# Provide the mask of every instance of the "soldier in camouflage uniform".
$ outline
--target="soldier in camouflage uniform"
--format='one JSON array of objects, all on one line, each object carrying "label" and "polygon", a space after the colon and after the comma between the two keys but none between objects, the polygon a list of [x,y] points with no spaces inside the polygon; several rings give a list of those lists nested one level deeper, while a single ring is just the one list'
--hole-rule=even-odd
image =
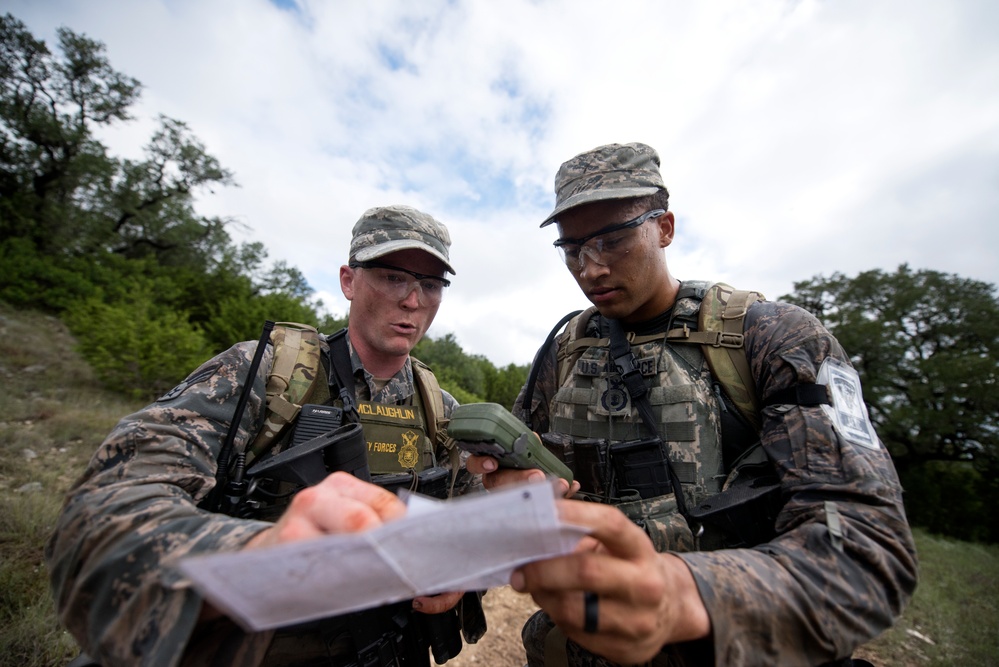
[{"label": "soldier in camouflage uniform", "polygon": [[[746,424],[725,427],[734,409],[711,374],[699,346],[667,343],[666,333],[695,325],[703,285],[679,282],[668,270],[665,249],[674,240],[674,222],[656,151],[643,144],[611,145],[590,150],[564,163],[555,178],[556,207],[541,225],[557,224],[563,260],[594,308],[569,323],[565,333],[536,359],[537,380],[529,405],[522,390],[515,411],[548,445],[576,463],[575,474],[584,480],[590,470],[580,463],[595,444],[606,447],[641,437],[646,426],[622,385],[622,375],[608,352],[608,322],[617,320],[628,335],[657,426],[688,508],[706,507],[723,486],[739,454],[754,450],[773,481],[772,510],[745,514],[760,526],[728,524],[734,530],[759,527],[756,540],[743,541],[680,514],[673,493],[639,501],[590,494],[603,502],[561,501],[562,519],[591,528],[591,542],[572,555],[527,565],[513,574],[513,587],[530,593],[543,610],[531,618],[522,631],[529,664],[607,665],[650,662],[655,665],[804,665],[849,664],[852,651],[893,624],[916,588],[917,566],[913,540],[904,513],[901,490],[891,459],[874,433],[862,403],[848,405],[792,399],[836,377],[859,390],[859,379],[839,343],[811,314],[790,304],[759,300],[750,305],[743,320],[744,348],[762,407],[761,426],[745,438]],[[471,457],[468,470],[482,473],[486,489],[541,474],[498,468],[492,458]],[[840,418],[848,413],[864,417],[849,423]]]},{"label": "soldier in camouflage uniform", "polygon": [[[257,343],[243,341],[210,360],[156,402],[121,420],[93,457],[84,474],[71,490],[45,554],[60,619],[88,654],[101,665],[353,665],[348,642],[334,632],[246,633],[207,604],[179,573],[177,563],[184,556],[252,548],[338,532],[357,531],[401,515],[405,508],[392,493],[339,472],[297,494],[277,523],[214,514],[197,507],[213,487],[221,443],[230,426]],[[347,339],[356,399],[392,405],[411,405],[416,392],[410,351],[427,331],[439,307],[448,272],[454,273],[449,258],[450,237],[446,228],[432,217],[411,207],[393,206],[368,210],[354,227],[349,264],[340,268],[341,289],[351,305]],[[265,416],[265,383],[274,359],[273,346],[267,344],[234,441],[240,450],[262,429]],[[462,595],[458,592],[414,599],[412,608],[433,615],[453,608]],[[443,391],[445,417],[457,406],[452,396]],[[447,452],[438,451],[441,466],[449,466]],[[321,347],[328,352],[327,337],[321,336]]]}]

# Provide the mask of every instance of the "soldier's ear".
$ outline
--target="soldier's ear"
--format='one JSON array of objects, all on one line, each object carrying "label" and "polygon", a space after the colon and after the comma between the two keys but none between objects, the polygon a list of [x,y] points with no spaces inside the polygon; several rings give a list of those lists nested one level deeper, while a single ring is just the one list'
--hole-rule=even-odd
[{"label": "soldier's ear", "polygon": [[673,241],[675,229],[675,219],[672,211],[669,211],[655,219],[660,237],[660,248],[667,248]]},{"label": "soldier's ear", "polygon": [[353,299],[354,291],[354,282],[357,276],[356,270],[346,265],[340,266],[340,274],[339,272],[341,290],[347,300],[350,301]]}]

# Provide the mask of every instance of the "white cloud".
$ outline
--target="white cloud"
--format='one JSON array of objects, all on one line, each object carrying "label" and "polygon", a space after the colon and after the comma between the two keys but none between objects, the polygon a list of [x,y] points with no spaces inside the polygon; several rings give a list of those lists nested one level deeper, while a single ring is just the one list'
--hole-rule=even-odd
[{"label": "white cloud", "polygon": [[552,178],[561,161],[601,143],[643,141],[659,149],[678,222],[677,240],[668,252],[672,268],[680,278],[716,278],[777,296],[816,274],[894,268],[901,263],[998,283],[999,43],[993,37],[999,11],[989,0],[936,3],[788,0],[698,3],[625,0],[612,5],[594,0],[303,2],[288,10],[262,0],[6,0],[8,10],[51,44],[60,24],[106,43],[111,64],[145,84],[135,121],[106,136],[119,154],[138,155],[160,113],[183,120],[241,183],[200,201],[204,213],[236,217],[277,258],[298,266],[336,312],[347,308],[336,282],[353,223],[368,206],[405,202],[430,212],[451,226],[458,274],[430,335],[454,332],[463,348],[500,364],[525,362],[562,313],[587,305],[550,246],[555,232],[536,228],[552,203]]}]

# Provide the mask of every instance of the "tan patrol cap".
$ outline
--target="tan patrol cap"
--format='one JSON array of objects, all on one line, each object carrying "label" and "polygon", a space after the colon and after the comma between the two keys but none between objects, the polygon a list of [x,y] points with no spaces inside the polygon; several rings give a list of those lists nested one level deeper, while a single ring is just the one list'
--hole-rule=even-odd
[{"label": "tan patrol cap", "polygon": [[425,251],[443,262],[450,273],[456,273],[449,260],[449,249],[451,241],[447,228],[431,216],[412,207],[401,205],[394,205],[368,209],[353,227],[349,254],[350,258],[361,262],[373,260],[393,252],[406,249],[417,249]]},{"label": "tan patrol cap", "polygon": [[549,225],[563,212],[579,205],[602,200],[631,198],[651,195],[666,187],[659,172],[660,160],[656,151],[648,145],[639,143],[605,145],[580,154],[562,164],[555,178],[556,207],[541,224],[541,228]]}]

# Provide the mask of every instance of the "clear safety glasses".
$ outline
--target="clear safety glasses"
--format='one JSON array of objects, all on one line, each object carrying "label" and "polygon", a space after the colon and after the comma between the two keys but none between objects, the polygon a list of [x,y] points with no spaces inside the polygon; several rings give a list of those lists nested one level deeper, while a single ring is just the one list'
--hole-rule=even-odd
[{"label": "clear safety glasses", "polygon": [[667,212],[663,209],[653,209],[629,221],[608,226],[580,239],[560,238],[553,243],[559,250],[564,262],[570,271],[577,272],[581,270],[584,256],[596,264],[606,266],[612,264],[630,251],[639,235],[638,227],[648,220],[658,218]]},{"label": "clear safety glasses", "polygon": [[413,290],[417,291],[418,300],[421,306],[435,306],[440,304],[446,288],[450,285],[450,281],[441,277],[417,273],[409,270],[375,261],[369,261],[359,262],[355,261],[348,263],[350,267],[355,269],[360,268],[365,270],[366,278],[374,289],[384,296],[395,301],[403,301]]}]

